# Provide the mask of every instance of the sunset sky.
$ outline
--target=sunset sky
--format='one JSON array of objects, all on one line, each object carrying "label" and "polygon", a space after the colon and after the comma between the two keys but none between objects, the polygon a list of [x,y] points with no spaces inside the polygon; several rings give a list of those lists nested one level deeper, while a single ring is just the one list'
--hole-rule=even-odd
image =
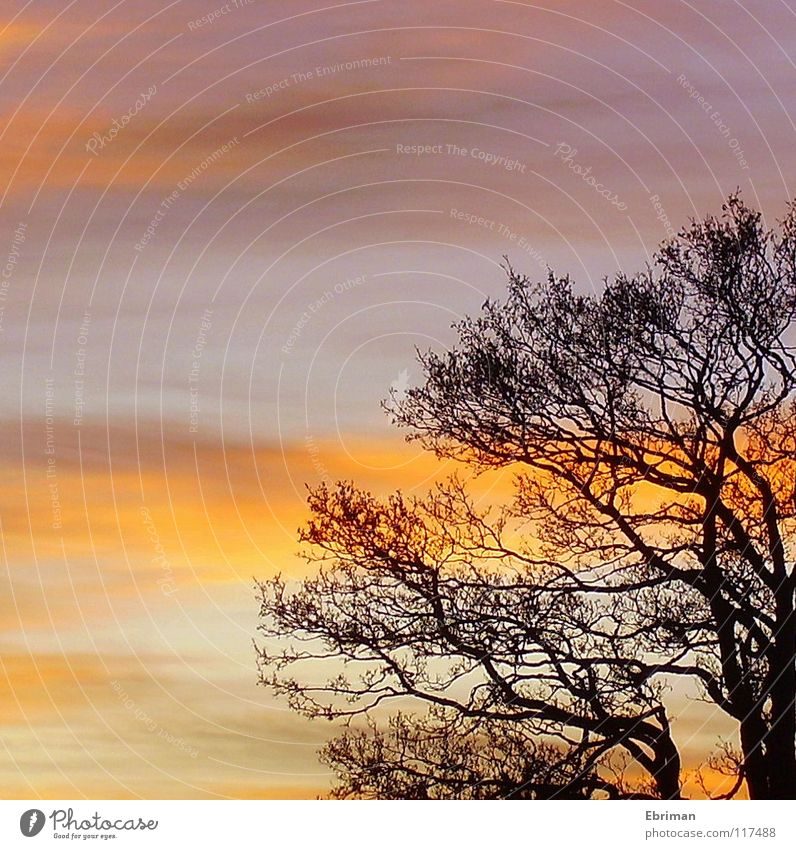
[{"label": "sunset sky", "polygon": [[[324,793],[330,780],[315,751],[335,729],[298,718],[257,685],[253,641],[257,620],[254,578],[307,574],[295,536],[305,517],[305,484],[346,477],[379,492],[422,490],[447,471],[391,426],[380,400],[420,379],[414,348],[442,348],[453,339],[450,324],[504,289],[503,256],[531,277],[569,272],[583,291],[599,288],[605,275],[642,269],[661,240],[691,217],[718,211],[723,198],[736,188],[773,223],[796,192],[796,11],[784,1],[694,2],[524,2],[520,0],[359,0],[355,2],[155,0],[6,0],[0,12],[0,336],[3,436],[0,446],[0,794],[6,797],[304,797]],[[681,691],[673,695],[678,733],[693,767],[733,725]],[[505,498],[511,489],[509,471],[479,483],[484,499]]]}]

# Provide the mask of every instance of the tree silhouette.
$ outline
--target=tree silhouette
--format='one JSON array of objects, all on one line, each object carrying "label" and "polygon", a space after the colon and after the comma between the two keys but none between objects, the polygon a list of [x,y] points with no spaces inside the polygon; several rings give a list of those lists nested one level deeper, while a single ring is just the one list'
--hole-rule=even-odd
[{"label": "tree silhouette", "polygon": [[615,768],[610,780],[600,775],[587,750],[574,748],[566,755],[552,743],[541,740],[521,723],[510,721],[475,722],[462,720],[456,713],[431,707],[428,716],[420,718],[398,714],[390,719],[386,731],[372,721],[368,728],[351,731],[331,741],[322,751],[322,760],[333,768],[341,780],[331,794],[337,798],[425,799],[442,798],[477,799],[588,798],[601,794],[611,798],[626,796],[645,797],[643,793],[630,791],[617,779],[622,773]]},{"label": "tree silhouette", "polygon": [[[382,731],[377,723],[347,731],[322,752],[341,779],[336,795],[431,797],[681,797],[681,761],[664,700],[673,680],[689,679],[709,701],[737,721],[740,752],[721,761],[732,764],[753,799],[796,797],[796,580],[792,557],[796,476],[794,317],[796,313],[796,211],[791,207],[776,233],[764,229],[760,215],[732,195],[719,217],[693,222],[657,253],[654,267],[632,278],[619,274],[598,297],[577,295],[568,277],[535,283],[510,268],[506,300],[485,302],[480,316],[457,324],[459,342],[446,354],[420,354],[425,380],[390,410],[397,422],[439,456],[464,462],[476,471],[507,466],[516,470],[516,494],[510,507],[479,509],[457,476],[420,498],[398,493],[382,500],[347,483],[310,490],[310,523],[300,534],[319,570],[298,586],[276,579],[260,583],[261,633],[281,648],[258,647],[261,680],[306,715],[349,719],[378,712],[388,702],[429,705],[427,716],[401,712]],[[616,764],[629,764],[630,781]]]}]

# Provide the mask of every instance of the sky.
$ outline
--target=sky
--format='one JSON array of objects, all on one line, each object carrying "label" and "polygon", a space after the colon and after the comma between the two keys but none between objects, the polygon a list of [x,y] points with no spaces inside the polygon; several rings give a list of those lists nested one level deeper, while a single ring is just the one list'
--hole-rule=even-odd
[{"label": "sky", "polygon": [[[531,277],[569,273],[583,292],[598,290],[606,276],[643,269],[661,241],[692,217],[718,211],[727,194],[738,189],[773,224],[795,192],[796,11],[783,0],[708,2],[460,0],[359,0],[352,2],[5,0],[0,11],[0,419],[0,795],[29,798],[309,798],[326,791],[330,779],[315,752],[334,729],[298,718],[256,684],[254,579],[307,574],[295,531],[306,517],[305,485],[348,477],[378,492],[423,490],[449,470],[404,441],[379,406],[388,393],[419,381],[415,349],[442,349],[454,339],[450,324],[504,289],[503,257]],[[676,694],[677,731],[692,768],[731,727],[683,692]],[[482,482],[482,499],[506,498],[511,483],[507,472]]]}]

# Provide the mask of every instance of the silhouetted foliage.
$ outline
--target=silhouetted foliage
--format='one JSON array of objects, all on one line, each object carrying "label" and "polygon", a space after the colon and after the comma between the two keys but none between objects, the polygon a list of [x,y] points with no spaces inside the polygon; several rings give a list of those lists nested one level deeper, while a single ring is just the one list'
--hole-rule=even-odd
[{"label": "silhouetted foliage", "polygon": [[[796,312],[796,214],[791,207],[777,234],[764,229],[759,214],[731,196],[721,217],[693,223],[657,253],[655,267],[631,278],[619,275],[599,296],[578,295],[567,277],[535,283],[509,268],[508,296],[457,325],[459,343],[445,354],[420,354],[426,380],[390,412],[433,452],[479,469],[516,468],[516,496],[509,508],[477,510],[463,482],[455,477],[421,498],[397,494],[381,500],[347,482],[310,491],[311,520],[300,538],[313,546],[309,557],[322,561],[316,575],[295,586],[276,579],[261,584],[261,631],[279,651],[260,646],[261,679],[306,715],[352,719],[396,698],[431,705],[427,717],[401,714],[385,729],[351,730],[327,747],[324,756],[341,777],[337,795],[432,797],[680,796],[681,764],[664,699],[668,684],[681,677],[697,683],[705,697],[738,722],[740,753],[725,757],[754,798],[796,797],[796,622],[792,549],[796,478],[794,319]],[[644,775],[633,788],[613,766],[627,756]],[[335,669],[332,680],[317,677],[324,661]]]},{"label": "silhouetted foliage", "polygon": [[340,780],[332,795],[337,798],[425,799],[544,799],[559,798],[582,799],[597,797],[614,798],[635,795],[618,783],[615,774],[610,781],[601,776],[586,747],[563,749],[550,742],[543,741],[521,723],[510,721],[481,722],[464,719],[455,712],[433,707],[425,718],[399,713],[390,719],[386,730],[372,721],[367,729],[353,730],[331,741],[321,752],[322,761],[331,766]]}]

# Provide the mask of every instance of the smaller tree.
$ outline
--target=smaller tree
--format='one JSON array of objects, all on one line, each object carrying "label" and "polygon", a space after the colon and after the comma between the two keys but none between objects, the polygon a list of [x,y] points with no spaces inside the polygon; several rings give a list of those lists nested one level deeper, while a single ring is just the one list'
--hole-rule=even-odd
[{"label": "smaller tree", "polygon": [[[263,620],[259,631],[274,639],[277,652],[259,648],[261,681],[288,698],[291,707],[307,716],[351,720],[394,698],[410,696],[433,707],[427,718],[402,716],[384,733],[353,732],[327,747],[324,758],[344,777],[338,793],[386,791],[387,774],[406,792],[448,793],[458,798],[485,793],[514,797],[582,797],[593,794],[679,798],[679,759],[661,697],[663,685],[646,674],[647,667],[636,660],[639,635],[629,594],[610,584],[569,582],[570,567],[543,563],[510,547],[504,536],[509,515],[477,512],[462,481],[454,478],[439,486],[425,499],[394,495],[383,501],[344,482],[333,489],[321,484],[309,497],[312,518],[300,537],[313,545],[309,558],[320,564],[317,574],[293,588],[277,577],[260,585]],[[648,780],[631,789],[605,772],[619,746],[646,769]],[[336,673],[327,681],[296,680],[284,671],[314,661],[331,663]],[[488,760],[486,747],[489,742],[519,759],[509,771]],[[671,611],[679,601],[654,582],[646,588]],[[437,767],[444,754],[453,758],[446,782]],[[385,757],[384,770],[366,780],[378,757]],[[472,789],[465,789],[463,775],[474,779]]]}]

